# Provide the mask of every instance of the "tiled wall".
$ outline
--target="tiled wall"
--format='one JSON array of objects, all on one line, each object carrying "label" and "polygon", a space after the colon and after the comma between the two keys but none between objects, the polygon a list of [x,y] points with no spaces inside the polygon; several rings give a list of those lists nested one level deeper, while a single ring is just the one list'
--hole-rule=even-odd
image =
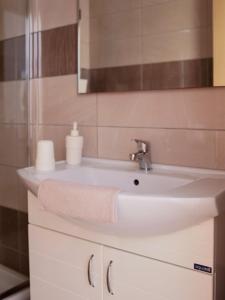
[{"label": "tiled wall", "polygon": [[[135,65],[143,63],[154,63],[212,57],[212,0],[180,0],[166,1],[158,0],[152,1],[134,0],[115,0],[113,1],[103,0],[87,1],[81,1],[82,18],[81,27],[86,29],[83,35],[86,42],[90,42],[91,51],[90,64],[90,68],[98,68],[129,65]],[[82,7],[84,3],[89,5],[89,9]],[[89,16],[84,13],[89,11]]]},{"label": "tiled wall", "polygon": [[27,0],[1,0],[0,3],[0,263],[24,273],[28,272],[27,214],[27,204],[25,191],[17,176],[16,171],[18,168],[27,166],[28,162],[28,132],[27,128],[28,118],[28,95],[27,93],[28,83],[26,79],[26,56],[25,51],[26,45],[25,32],[26,24],[27,4]]},{"label": "tiled wall", "polygon": [[112,1],[104,0],[82,0],[80,2],[81,12],[80,33],[81,53],[81,76],[83,89],[85,79],[88,80],[87,91],[92,92],[130,91],[149,90],[158,90],[175,88],[206,87],[212,86],[212,0],[171,0],[167,1],[157,0],[152,1],[134,0],[116,0]]},{"label": "tiled wall", "polygon": [[[43,53],[47,56],[51,56],[50,50],[53,46],[54,59],[56,64],[61,66],[57,71],[45,76],[40,75],[31,80],[32,122],[31,128],[33,148],[35,150],[35,143],[38,138],[50,138],[54,140],[56,145],[56,159],[65,159],[65,137],[70,128],[71,123],[76,119],[79,123],[81,132],[84,136],[85,142],[84,154],[87,156],[105,158],[127,160],[129,152],[136,150],[130,138],[142,138],[151,142],[153,162],[186,166],[225,169],[225,88],[212,88],[179,90],[167,91],[93,94],[81,96],[77,95],[76,74],[73,69],[76,64],[76,60],[70,50],[76,44],[69,32],[72,24],[77,22],[75,0],[32,0],[32,16],[33,32],[41,31],[43,36],[56,28],[59,34],[52,40],[48,41],[48,51]],[[33,50],[39,49],[39,53],[34,61],[39,70],[49,69],[50,66],[43,65],[49,62],[41,60],[42,49],[47,46],[40,45]],[[62,47],[67,54],[67,58],[60,54]],[[64,35],[63,31],[58,31],[62,26],[68,35]]]}]

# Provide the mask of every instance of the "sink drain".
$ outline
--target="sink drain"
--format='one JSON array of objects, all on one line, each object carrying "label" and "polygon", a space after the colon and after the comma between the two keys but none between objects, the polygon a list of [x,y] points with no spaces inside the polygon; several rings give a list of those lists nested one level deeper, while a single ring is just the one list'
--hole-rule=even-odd
[{"label": "sink drain", "polygon": [[133,181],[134,185],[138,186],[139,185],[139,181],[140,180],[136,179]]}]

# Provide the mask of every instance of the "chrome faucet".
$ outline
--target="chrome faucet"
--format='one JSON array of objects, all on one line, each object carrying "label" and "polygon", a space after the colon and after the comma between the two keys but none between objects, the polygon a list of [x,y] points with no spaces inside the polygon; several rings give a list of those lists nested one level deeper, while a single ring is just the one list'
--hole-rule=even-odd
[{"label": "chrome faucet", "polygon": [[137,152],[135,153],[131,153],[129,156],[131,161],[137,161],[141,170],[145,170],[146,173],[152,169],[151,165],[151,161],[150,146],[148,142],[141,140],[137,139],[131,140],[137,143]]}]

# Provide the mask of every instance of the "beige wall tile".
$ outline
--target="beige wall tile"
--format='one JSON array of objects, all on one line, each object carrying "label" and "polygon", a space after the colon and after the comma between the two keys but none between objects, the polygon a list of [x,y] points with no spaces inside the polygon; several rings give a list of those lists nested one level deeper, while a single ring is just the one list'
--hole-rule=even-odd
[{"label": "beige wall tile", "polygon": [[11,82],[8,86],[6,82],[0,82],[0,120],[2,124],[3,122],[10,123],[15,123],[17,118],[17,109],[16,111],[17,102],[16,95],[13,82],[12,84]]},{"label": "beige wall tile", "polygon": [[81,126],[80,129],[80,133],[84,138],[84,144],[83,155],[87,157],[97,157],[98,153],[97,134],[97,128],[95,127],[89,127]]},{"label": "beige wall tile", "polygon": [[0,3],[0,40],[12,38],[17,36],[24,35],[25,33],[26,11],[27,13],[27,0],[1,0]]},{"label": "beige wall tile", "polygon": [[15,106],[17,111],[16,116],[16,122],[22,124],[27,124],[28,122],[28,85],[29,85],[28,81],[24,80],[20,81],[16,81],[14,82],[15,88],[15,93],[13,98],[16,99],[16,104]]},{"label": "beige wall tile", "polygon": [[10,166],[23,167],[27,166],[28,148],[27,150],[27,126],[25,125],[11,125],[1,124],[0,127],[1,146],[0,149],[0,164],[6,165]]},{"label": "beige wall tile", "polygon": [[96,125],[96,94],[86,95],[77,95],[77,75],[68,75],[66,76],[62,76],[46,78],[39,79],[36,81],[38,85],[38,105],[39,115],[38,120],[39,124],[51,124],[56,125],[61,124],[68,125],[75,121],[76,121],[81,125]]},{"label": "beige wall tile", "polygon": [[186,91],[184,94],[185,107],[187,123],[187,127],[190,128],[216,129],[225,129],[225,97],[224,99],[225,92],[225,88],[210,88],[206,89],[198,89]]},{"label": "beige wall tile", "polygon": [[39,139],[39,130],[38,126],[34,125],[30,125],[29,128],[29,155],[30,165],[35,165],[36,155],[37,142],[41,137],[41,135]]},{"label": "beige wall tile", "polygon": [[141,33],[141,26],[140,28],[141,20],[141,9],[135,9],[128,11],[120,12],[113,14],[106,14],[102,15],[97,18],[92,18],[90,21],[90,41],[95,42],[102,39],[106,40],[125,39],[139,36]]},{"label": "beige wall tile", "polygon": [[98,126],[139,127],[175,128],[214,129],[225,129],[225,101],[224,99],[225,91],[224,87],[219,89],[206,88],[204,89],[188,89],[182,90],[160,91],[125,93],[98,94]]},{"label": "beige wall tile", "polygon": [[49,1],[43,0],[33,0],[33,25],[34,31],[40,31],[73,24],[77,22],[77,4],[76,0],[47,0]]},{"label": "beige wall tile", "polygon": [[168,1],[164,2],[159,5],[147,6],[143,8],[142,13],[142,33],[145,35],[154,35],[171,31],[178,31],[192,28],[196,28],[209,25],[210,21],[208,15],[208,8],[205,0],[175,0],[173,1]]},{"label": "beige wall tile", "polygon": [[95,1],[88,0],[81,0],[81,4],[84,1],[83,8],[87,9],[88,5],[88,1],[89,3],[89,7],[91,14],[92,17],[95,16],[102,14],[110,14],[117,13],[122,11],[126,11],[141,7],[141,0],[122,0],[124,1],[118,0],[109,1],[107,0],[93,0]]},{"label": "beige wall tile", "polygon": [[38,121],[38,107],[39,89],[39,79],[30,79],[29,82],[29,124],[33,124],[33,125],[37,123]]},{"label": "beige wall tile", "polygon": [[[160,4],[162,5],[167,3],[165,2],[169,2],[170,0],[169,1],[167,0],[141,0],[142,4],[142,7],[145,9],[146,6],[156,5],[160,5]],[[212,20],[212,1],[214,0],[207,0],[203,3],[204,5],[207,10],[208,16],[207,18],[210,23]],[[188,0],[184,0],[185,2],[190,1]],[[199,0],[195,1],[197,3],[199,2],[197,1]],[[182,0],[179,2],[184,1]],[[174,0],[171,0],[172,1]]]},{"label": "beige wall tile", "polygon": [[11,81],[7,82],[0,82],[0,123],[20,123],[22,124],[27,123],[27,105],[28,107],[27,98],[27,84],[29,84],[25,81]]},{"label": "beige wall tile", "polygon": [[102,40],[96,43],[91,43],[90,45],[91,49],[90,54],[90,66],[93,68],[99,68],[129,65],[141,64],[142,59],[141,54],[141,37],[136,37],[134,38],[129,38],[114,40],[107,40],[109,41]]},{"label": "beige wall tile", "polygon": [[0,153],[0,164],[10,165],[15,166],[17,165],[17,127],[12,125],[5,125],[1,124],[0,129],[1,142]]},{"label": "beige wall tile", "polygon": [[99,128],[98,134],[99,148],[99,157],[117,159],[128,160],[129,154],[137,149],[130,139],[139,138],[150,142],[151,144],[152,161],[155,163],[189,166],[194,167],[215,168],[216,164],[216,148],[215,146],[216,136],[215,132],[209,131],[200,131],[161,129],[119,128],[109,128],[105,127],[103,128]]},{"label": "beige wall tile", "polygon": [[28,164],[28,130],[27,125],[17,125],[16,130],[17,131],[15,151],[16,151],[16,166],[21,167],[19,168],[26,167]]},{"label": "beige wall tile", "polygon": [[[70,126],[39,126],[38,131],[38,139],[50,139],[54,141],[55,146],[55,150],[56,160],[65,160],[65,141],[66,135],[70,132],[71,128]],[[82,127],[84,126],[80,127],[80,134],[84,136],[84,148],[83,155],[92,157],[96,157],[97,155],[97,131],[95,127]]]},{"label": "beige wall tile", "polygon": [[[139,127],[165,127],[163,128],[172,127],[174,128],[181,127],[185,128],[187,123],[186,121],[185,114],[184,105],[180,98],[183,94],[179,93],[180,97],[176,93],[170,92],[159,92],[142,92],[126,93],[104,94],[98,94],[98,126]],[[175,110],[176,107],[176,114]]]},{"label": "beige wall tile", "polygon": [[212,33],[210,27],[202,27],[204,28],[193,29],[182,31],[171,32],[163,34],[151,36],[144,36],[142,39],[142,59],[143,63],[152,63],[183,60],[202,58],[212,57]]}]

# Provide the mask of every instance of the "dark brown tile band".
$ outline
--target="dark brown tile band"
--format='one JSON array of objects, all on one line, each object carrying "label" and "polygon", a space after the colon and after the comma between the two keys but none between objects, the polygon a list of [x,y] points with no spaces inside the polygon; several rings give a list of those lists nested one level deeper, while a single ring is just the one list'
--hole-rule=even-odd
[{"label": "dark brown tile band", "polygon": [[26,213],[18,211],[13,209],[0,206],[0,263],[8,267],[25,274],[28,274],[28,216]]},{"label": "dark brown tile band", "polygon": [[206,58],[204,59],[198,59],[181,61],[160,63],[154,64],[147,64],[143,66],[143,90],[157,90],[177,88],[207,87],[212,86],[212,58]]},{"label": "dark brown tile band", "polygon": [[72,74],[76,74],[77,72],[77,24],[74,24],[63,27],[56,28],[32,34],[31,37],[32,49],[32,57],[33,55],[32,64],[31,77],[45,77],[58,76]]},{"label": "dark brown tile band", "polygon": [[81,77],[88,80],[88,92],[111,92],[126,91],[149,90],[175,89],[184,88],[210,87],[213,84],[212,79],[212,58],[208,58],[204,59],[186,60],[184,61],[168,62],[131,66],[112,67],[108,68],[85,70],[81,70]]},{"label": "dark brown tile band", "polygon": [[10,39],[0,41],[0,81],[22,80],[27,78],[26,77],[26,40],[25,36],[19,36],[21,37],[17,37]]},{"label": "dark brown tile band", "polygon": [[183,88],[184,86],[184,78],[183,61],[179,61],[175,62],[167,62],[143,65],[143,90],[157,90],[175,88]]},{"label": "dark brown tile band", "polygon": [[89,89],[90,92],[103,92],[120,91],[141,90],[141,66],[136,66],[132,66],[116,67],[99,69],[91,70],[90,74]]},{"label": "dark brown tile band", "polygon": [[[147,90],[178,89],[176,88],[206,87],[212,86],[212,58],[198,59],[150,64],[114,67],[86,70],[81,70],[82,77],[88,79],[88,92],[111,92]],[[31,78],[42,77],[48,77],[65,75],[77,73],[78,39],[77,24],[56,28],[32,34],[32,55]]]},{"label": "dark brown tile band", "polygon": [[[44,31],[31,34],[30,43],[31,54],[30,73],[30,78],[57,76],[77,73],[77,24],[67,26]],[[22,80],[26,78],[26,36],[21,36],[10,39],[0,41],[0,81]]]},{"label": "dark brown tile band", "polygon": [[196,60],[184,61],[184,86],[188,88],[189,87],[208,87],[213,86],[213,62],[212,58],[207,58],[209,59],[200,59]]}]

